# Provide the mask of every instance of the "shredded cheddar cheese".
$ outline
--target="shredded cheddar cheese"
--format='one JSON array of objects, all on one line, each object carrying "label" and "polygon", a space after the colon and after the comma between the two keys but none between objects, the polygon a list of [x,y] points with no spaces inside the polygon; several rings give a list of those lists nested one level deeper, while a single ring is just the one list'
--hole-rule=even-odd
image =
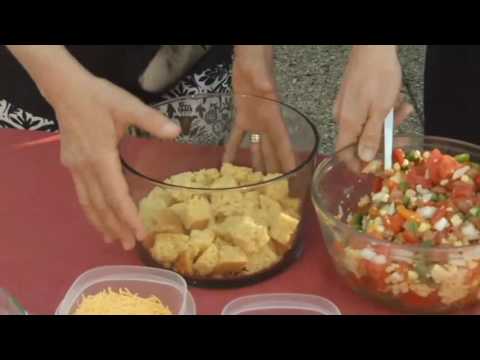
[{"label": "shredded cheddar cheese", "polygon": [[147,298],[142,298],[126,289],[119,289],[117,293],[109,288],[94,295],[84,296],[80,304],[75,311],[73,315],[172,315],[171,311],[155,296],[151,296]]}]

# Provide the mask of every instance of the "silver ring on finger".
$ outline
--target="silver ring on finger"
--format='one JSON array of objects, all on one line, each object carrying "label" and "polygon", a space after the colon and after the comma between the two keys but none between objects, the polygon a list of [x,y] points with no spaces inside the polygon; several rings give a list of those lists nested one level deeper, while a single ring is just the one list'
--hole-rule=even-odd
[{"label": "silver ring on finger", "polygon": [[251,144],[259,144],[261,140],[261,135],[259,134],[257,134],[253,133],[255,134],[250,134],[250,135],[249,139]]}]

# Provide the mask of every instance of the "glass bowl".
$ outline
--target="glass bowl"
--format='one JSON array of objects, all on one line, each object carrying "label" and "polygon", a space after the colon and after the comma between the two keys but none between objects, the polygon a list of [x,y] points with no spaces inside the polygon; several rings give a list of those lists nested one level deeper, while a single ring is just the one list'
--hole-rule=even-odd
[{"label": "glass bowl", "polygon": [[[232,245],[231,239],[216,231],[214,246],[218,250],[208,248],[212,257],[202,259],[202,265],[194,266],[199,260],[199,252],[186,252],[181,249],[167,258],[164,253],[154,257],[155,246],[159,241],[153,230],[148,241],[137,247],[141,257],[146,265],[170,269],[180,272],[190,285],[205,287],[235,287],[248,285],[268,278],[283,270],[302,255],[303,244],[297,236],[302,223],[303,206],[309,195],[311,179],[316,165],[319,136],[313,123],[294,108],[273,100],[247,95],[237,95],[237,100],[259,111],[257,115],[275,114],[283,119],[295,159],[295,168],[289,172],[268,177],[252,170],[249,174],[260,175],[254,182],[222,185],[213,188],[204,185],[199,186],[190,182],[185,183],[165,182],[168,178],[181,173],[195,172],[205,169],[218,169],[222,167],[225,148],[234,124],[236,109],[232,96],[223,94],[208,94],[175,99],[153,106],[182,127],[182,134],[174,141],[164,141],[148,137],[126,136],[119,145],[121,158],[130,193],[142,213],[142,201],[153,192],[174,194],[174,202],[182,202],[193,197],[206,199],[210,202],[213,215],[208,222],[198,227],[201,232],[206,227],[215,230],[219,224],[232,216],[237,216],[236,220],[249,222],[244,218],[251,216],[246,207],[238,207],[220,216],[219,208],[213,205],[214,199],[224,199],[227,203],[235,198],[248,199],[257,196],[276,196],[278,189],[288,187],[288,199],[295,199],[288,205],[285,199],[275,198],[275,209],[280,208],[283,214],[289,205],[296,206],[295,218],[298,223],[287,246],[283,246],[270,238],[270,224],[254,220],[255,224],[263,226],[267,236],[258,241],[258,253],[246,253],[251,250],[242,248],[246,252],[237,259],[232,269],[228,263],[228,273],[217,271],[221,266],[214,266],[215,258],[224,265],[226,256],[220,254],[225,245]],[[232,165],[253,168],[251,138],[247,136],[240,144]],[[187,245],[192,237],[191,232],[198,229],[181,218],[185,237],[175,237]],[[225,225],[228,236],[234,238],[233,245],[249,241],[242,229],[235,232]],[[173,203],[169,200],[167,207],[171,207]],[[168,248],[177,247],[178,242]],[[257,210],[259,205],[251,205]],[[195,211],[193,205],[189,211]],[[263,134],[257,129],[256,133]]]},{"label": "glass bowl", "polygon": [[[356,156],[356,145],[352,145],[336,153],[333,157],[325,159],[316,169],[312,183],[312,197],[328,252],[338,272],[353,290],[367,297],[383,303],[390,307],[412,313],[435,313],[450,312],[479,302],[480,274],[480,245],[475,245],[460,247],[423,247],[419,245],[400,245],[376,239],[357,231],[345,223],[347,215],[355,209],[361,197],[370,193],[373,186],[373,176],[356,171],[367,164],[361,164]],[[470,153],[473,162],[480,162],[480,146],[445,138],[433,137],[405,136],[395,138],[395,147],[401,147],[407,150],[429,151],[438,148],[442,153],[453,154]],[[371,251],[384,256],[386,260],[381,267],[372,266]],[[390,286],[387,275],[400,269],[402,277],[398,278],[399,286]],[[432,272],[445,274],[441,282],[438,276],[432,277]],[[378,159],[383,160],[383,153],[378,153]]]}]

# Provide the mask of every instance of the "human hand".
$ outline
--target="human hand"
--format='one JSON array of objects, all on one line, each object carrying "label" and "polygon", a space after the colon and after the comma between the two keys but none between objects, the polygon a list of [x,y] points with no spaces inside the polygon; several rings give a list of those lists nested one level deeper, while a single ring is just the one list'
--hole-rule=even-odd
[{"label": "human hand", "polygon": [[[224,162],[233,162],[237,152],[246,134],[260,134],[260,143],[251,143],[252,165],[256,170],[269,173],[288,172],[295,168],[295,156],[287,128],[284,122],[280,106],[277,102],[278,95],[273,67],[273,51],[271,46],[237,46],[233,74],[234,99],[236,108],[236,118],[224,156]],[[270,99],[275,101],[261,100],[260,98]]]},{"label": "human hand", "polygon": [[352,167],[359,168],[358,158],[367,162],[373,160],[380,147],[383,132],[382,131],[385,118],[392,108],[394,108],[396,125],[400,123],[406,119],[414,111],[413,106],[406,102],[401,90],[402,82],[402,73],[395,46],[391,45],[383,46],[354,46],[344,77],[340,90],[335,102],[334,115],[338,123],[338,133],[336,145],[337,150],[343,149],[347,146],[358,143],[357,154],[353,151],[349,152],[343,151],[344,160]]},{"label": "human hand", "polygon": [[55,97],[51,102],[59,122],[61,138],[61,160],[71,173],[79,201],[91,223],[103,234],[107,243],[111,243],[115,240],[120,241],[124,249],[129,250],[135,246],[135,239],[144,240],[147,234],[139,217],[137,209],[129,194],[128,186],[123,174],[118,149],[118,144],[130,125],[135,125],[160,138],[175,138],[181,130],[157,111],[144,104],[132,95],[108,81],[91,76],[86,76],[71,86],[67,86],[62,94]]}]

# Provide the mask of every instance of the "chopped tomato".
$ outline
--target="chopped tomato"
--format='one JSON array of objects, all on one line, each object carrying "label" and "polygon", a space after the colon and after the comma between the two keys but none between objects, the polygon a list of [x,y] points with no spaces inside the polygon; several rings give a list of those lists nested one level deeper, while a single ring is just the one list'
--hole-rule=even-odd
[{"label": "chopped tomato", "polygon": [[380,255],[383,255],[388,258],[390,252],[390,248],[392,248],[388,245],[386,244],[384,245],[375,245],[373,246],[376,253]]},{"label": "chopped tomato", "polygon": [[475,192],[475,188],[474,184],[469,184],[462,181],[458,181],[453,184],[452,195],[453,198],[462,198],[473,197]]},{"label": "chopped tomato", "polygon": [[436,291],[433,292],[426,297],[422,297],[411,291],[403,295],[401,299],[407,306],[415,308],[419,308],[427,310],[442,304],[439,296]]},{"label": "chopped tomato", "polygon": [[399,163],[400,165],[403,164],[404,161],[406,157],[404,150],[400,148],[396,148],[393,153],[393,157],[395,161]]},{"label": "chopped tomato", "polygon": [[445,179],[451,176],[455,171],[456,170],[462,167],[462,165],[457,162],[454,158],[448,155],[443,155],[443,156],[440,162],[439,171],[441,179]]},{"label": "chopped tomato", "polygon": [[405,231],[403,234],[404,239],[406,243],[412,244],[416,244],[420,242],[420,238],[418,237],[413,233],[409,231]]},{"label": "chopped tomato", "polygon": [[438,208],[437,209],[431,220],[431,222],[433,225],[439,221],[437,220],[439,220],[446,215],[447,211],[446,212],[446,207],[442,206]]},{"label": "chopped tomato", "polygon": [[423,166],[414,166],[409,172],[406,177],[406,180],[412,188],[414,188],[418,185],[420,185],[424,188],[430,188],[432,187],[432,183],[431,179],[427,179],[425,178],[426,168]]},{"label": "chopped tomato", "polygon": [[386,186],[389,188],[390,192],[396,191],[399,187],[399,184],[389,179],[386,182]]},{"label": "chopped tomato", "polygon": [[386,224],[390,230],[394,232],[396,234],[402,231],[405,220],[400,214],[397,213],[392,216],[388,216],[387,219]]},{"label": "chopped tomato", "polygon": [[367,260],[363,260],[363,265],[366,271],[368,279],[366,279],[370,288],[374,291],[383,292],[386,290],[387,285],[385,280],[388,275],[386,271],[387,264],[383,264],[381,265]]},{"label": "chopped tomato", "polygon": [[381,191],[383,186],[383,179],[380,177],[375,177],[373,184],[373,192],[376,193]]},{"label": "chopped tomato", "polygon": [[435,245],[441,245],[443,239],[446,239],[448,235],[446,231],[438,231],[440,232],[436,232],[434,235],[433,241]]},{"label": "chopped tomato", "polygon": [[478,185],[476,186],[480,188],[480,175],[479,175],[475,177],[475,184]]},{"label": "chopped tomato", "polygon": [[431,164],[438,163],[441,159],[443,155],[440,150],[436,149],[433,149],[430,154],[430,157],[426,160],[427,164]]},{"label": "chopped tomato", "polygon": [[458,198],[453,200],[456,207],[458,207],[463,213],[467,214],[474,205],[474,198]]},{"label": "chopped tomato", "polygon": [[444,187],[440,186],[436,186],[432,188],[432,190],[434,193],[441,194],[446,194],[448,191]]},{"label": "chopped tomato", "polygon": [[437,184],[443,180],[449,178],[455,170],[462,166],[454,158],[448,155],[443,155],[438,149],[434,149],[429,157],[426,162],[427,169],[429,170],[431,180]]},{"label": "chopped tomato", "polygon": [[478,285],[480,282],[480,267],[478,264],[474,269],[470,270],[469,274],[468,279],[469,284]]}]

